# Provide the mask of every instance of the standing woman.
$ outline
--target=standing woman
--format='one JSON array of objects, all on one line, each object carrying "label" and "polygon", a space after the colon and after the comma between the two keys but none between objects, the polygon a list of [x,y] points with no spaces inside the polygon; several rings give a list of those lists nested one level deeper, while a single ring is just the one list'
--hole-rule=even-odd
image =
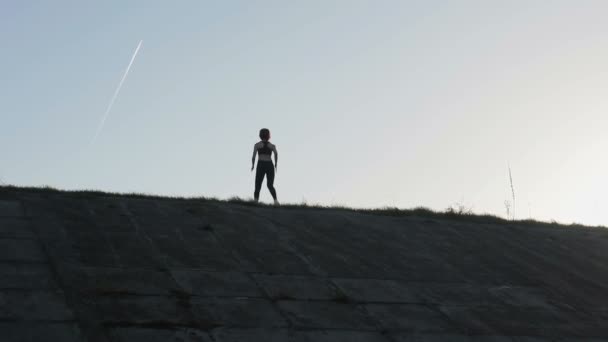
[{"label": "standing woman", "polygon": [[[267,179],[267,186],[274,200],[274,204],[278,206],[276,191],[273,186],[275,174],[275,171],[278,165],[278,153],[275,145],[269,142],[271,136],[269,130],[265,128],[260,130],[259,135],[261,141],[255,144],[254,146],[251,171],[253,171],[255,163],[256,153],[258,154],[258,162],[256,171],[255,186],[254,198],[257,203],[259,200],[259,196],[263,180],[266,175]],[[275,165],[273,165],[271,156],[274,151]]]}]

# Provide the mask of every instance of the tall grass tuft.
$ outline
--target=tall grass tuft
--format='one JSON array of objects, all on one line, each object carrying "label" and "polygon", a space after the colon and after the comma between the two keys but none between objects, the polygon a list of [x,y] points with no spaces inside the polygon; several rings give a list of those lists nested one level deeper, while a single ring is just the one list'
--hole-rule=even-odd
[{"label": "tall grass tuft", "polygon": [[467,207],[464,203],[456,202],[445,210],[445,213],[451,216],[456,215],[474,215],[473,208],[471,207]]},{"label": "tall grass tuft", "polygon": [[511,202],[509,200],[505,200],[504,203],[506,211],[506,214],[507,220],[510,216],[511,218],[511,210],[510,212],[511,206]]}]

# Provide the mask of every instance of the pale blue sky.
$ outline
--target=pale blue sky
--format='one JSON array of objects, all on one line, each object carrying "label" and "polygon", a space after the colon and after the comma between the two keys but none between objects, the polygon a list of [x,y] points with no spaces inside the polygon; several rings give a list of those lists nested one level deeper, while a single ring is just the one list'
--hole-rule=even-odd
[{"label": "pale blue sky", "polygon": [[[251,151],[260,127],[270,128],[281,156],[276,184],[280,201],[375,207],[388,205],[403,207],[425,206],[441,210],[458,201],[476,210],[505,216],[504,200],[511,198],[506,164],[511,164],[516,195],[516,217],[608,225],[605,194],[608,190],[607,132],[608,26],[606,1],[219,1],[4,1],[0,4],[0,114],[0,176],[5,183],[158,194],[253,197],[253,174],[249,173]],[[144,42],[96,144],[88,145],[139,40]],[[271,199],[264,187],[261,200]]]}]

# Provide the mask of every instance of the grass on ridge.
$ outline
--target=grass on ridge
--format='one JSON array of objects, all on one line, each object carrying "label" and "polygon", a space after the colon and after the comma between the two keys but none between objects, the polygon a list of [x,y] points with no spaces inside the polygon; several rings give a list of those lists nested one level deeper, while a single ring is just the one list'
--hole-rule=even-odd
[{"label": "grass on ridge", "polygon": [[[280,205],[280,209],[301,209],[334,210],[376,215],[400,217],[414,217],[436,219],[445,219],[478,223],[502,224],[507,225],[521,224],[533,226],[545,226],[575,228],[608,228],[604,226],[586,226],[578,223],[564,224],[554,221],[550,222],[538,221],[533,219],[513,220],[506,219],[490,214],[477,214],[469,210],[461,210],[450,207],[443,211],[438,211],[423,207],[418,207],[411,209],[403,209],[389,206],[376,208],[355,208],[339,205],[323,206],[325,205],[304,203],[298,204],[289,203]],[[174,200],[178,201],[199,202],[229,203],[233,204],[268,208],[275,207],[271,204],[258,203],[250,199],[244,199],[235,196],[224,200],[213,197],[198,196],[194,197],[166,196],[142,193],[127,193],[107,192],[96,190],[61,190],[49,186],[35,187],[26,187],[10,185],[0,185],[0,193],[9,191],[20,192],[28,192],[54,194],[63,194],[81,198],[102,197],[118,197],[142,199]]]}]

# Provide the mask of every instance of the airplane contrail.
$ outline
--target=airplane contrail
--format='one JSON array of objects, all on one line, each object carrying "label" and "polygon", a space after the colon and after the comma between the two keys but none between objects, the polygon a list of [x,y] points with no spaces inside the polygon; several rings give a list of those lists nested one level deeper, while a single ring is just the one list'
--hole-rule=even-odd
[{"label": "airplane contrail", "polygon": [[127,67],[117,88],[114,93],[108,106],[99,124],[96,132],[92,140],[91,139],[91,144],[93,144],[103,129],[108,116],[116,99],[125,80],[140,48],[144,40],[140,40],[135,50]]}]

